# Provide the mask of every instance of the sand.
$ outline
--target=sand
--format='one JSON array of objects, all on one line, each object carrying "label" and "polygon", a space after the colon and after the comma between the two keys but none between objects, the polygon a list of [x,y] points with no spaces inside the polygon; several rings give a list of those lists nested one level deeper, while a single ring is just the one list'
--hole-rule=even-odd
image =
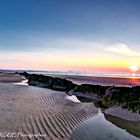
[{"label": "sand", "polygon": [[[34,87],[25,85],[17,85],[6,83],[0,83],[0,131],[1,133],[10,132],[10,133],[14,132],[16,136],[20,135],[20,137],[15,137],[14,139],[19,139],[25,140],[30,138],[32,139],[36,138],[30,134],[37,134],[37,135],[41,134],[41,136],[36,136],[37,140],[41,139],[46,140],[56,140],[67,139],[78,124],[82,122],[88,118],[97,114],[97,110],[92,103],[85,103],[85,104],[77,102],[72,101],[69,99],[67,99],[67,95],[63,92],[54,91],[43,88]],[[31,135],[26,135],[24,134],[29,134]]]},{"label": "sand", "polygon": [[120,106],[114,106],[110,108],[109,108],[104,111],[105,114],[117,117],[125,120],[132,121],[140,121],[140,114],[129,111],[126,109],[124,109]]},{"label": "sand", "polygon": [[18,74],[12,73],[0,73],[0,83],[6,83],[17,82],[21,82],[23,79],[23,77]]},{"label": "sand", "polygon": [[140,78],[125,78],[109,77],[104,77],[88,76],[83,76],[67,75],[50,75],[50,76],[63,78],[74,82],[75,83],[80,85],[81,84],[86,84],[84,83],[89,84],[97,85],[112,86],[121,86],[125,87],[138,86],[140,85]]}]

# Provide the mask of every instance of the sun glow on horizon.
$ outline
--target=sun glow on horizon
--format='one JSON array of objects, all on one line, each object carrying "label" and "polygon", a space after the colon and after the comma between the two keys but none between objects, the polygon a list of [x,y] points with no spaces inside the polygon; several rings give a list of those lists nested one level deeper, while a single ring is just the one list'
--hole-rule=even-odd
[{"label": "sun glow on horizon", "polygon": [[136,72],[139,70],[139,66],[136,64],[132,64],[130,67],[131,72],[135,73]]},{"label": "sun glow on horizon", "polygon": [[25,52],[27,53],[21,52],[10,52],[6,53],[0,52],[1,59],[0,66],[1,69],[17,69],[24,70],[22,69],[33,70],[37,70],[64,71],[70,71],[68,70],[75,71],[85,71],[89,72],[106,73],[138,73],[139,68],[140,70],[140,65],[139,60],[135,61],[135,63],[130,59],[129,58],[125,59],[120,58],[106,54],[101,54],[88,53],[88,55],[82,52],[83,51],[74,53],[65,51],[61,51],[56,52],[50,51],[48,52]]}]

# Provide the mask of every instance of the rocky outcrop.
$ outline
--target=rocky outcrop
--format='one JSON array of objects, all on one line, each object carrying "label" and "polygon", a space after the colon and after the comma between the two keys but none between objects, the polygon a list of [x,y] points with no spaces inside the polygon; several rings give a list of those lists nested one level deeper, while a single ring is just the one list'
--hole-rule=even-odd
[{"label": "rocky outcrop", "polygon": [[90,95],[94,94],[98,94],[99,96],[103,96],[104,95],[107,88],[109,88],[109,86],[94,85],[89,84],[84,84],[77,86],[74,90],[74,92],[81,92],[87,94],[92,94]]},{"label": "rocky outcrop", "polygon": [[107,89],[104,96],[103,96],[102,100],[102,104],[107,107],[113,107],[111,106],[118,104],[116,105],[122,106],[122,107],[132,111],[133,112],[139,112],[140,114],[140,87],[136,86],[138,87],[131,87],[133,88],[127,87],[112,87]]},{"label": "rocky outcrop", "polygon": [[[21,73],[19,73],[19,74],[23,76],[27,79],[30,77],[30,74],[25,71]],[[19,72],[15,72],[17,73]]]},{"label": "rocky outcrop", "polygon": [[83,102],[89,102],[93,101],[96,102],[100,102],[102,98],[102,96],[104,96],[106,89],[110,87],[106,86],[96,85],[87,84],[83,84],[78,86],[69,94],[77,96],[78,99]]},{"label": "rocky outcrop", "polygon": [[122,107],[132,111],[132,112],[136,112],[140,113],[140,86],[130,87],[113,87],[97,85],[82,84],[84,85],[77,86],[73,91],[73,95],[76,95],[80,101],[81,100],[83,102],[92,101],[96,102],[95,101],[99,102],[99,103],[102,107],[106,107],[107,108],[111,107],[115,105],[122,106]]},{"label": "rocky outcrop", "polygon": [[72,82],[65,79],[57,78],[56,77],[54,78],[50,76],[40,75],[34,74],[32,74],[29,76],[28,83],[30,85],[36,86],[43,87],[55,90],[62,91],[67,91],[71,90],[76,87],[76,85],[72,83]]}]

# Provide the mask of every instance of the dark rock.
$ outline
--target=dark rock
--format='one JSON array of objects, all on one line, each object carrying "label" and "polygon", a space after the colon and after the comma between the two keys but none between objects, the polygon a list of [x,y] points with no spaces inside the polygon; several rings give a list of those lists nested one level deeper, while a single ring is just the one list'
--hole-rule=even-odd
[{"label": "dark rock", "polygon": [[87,84],[83,84],[78,86],[74,89],[73,93],[74,92],[81,92],[87,94],[92,94],[90,95],[96,94],[100,96],[103,96],[104,95],[107,88],[110,88],[107,86],[95,85]]},{"label": "dark rock", "polygon": [[119,105],[120,105],[124,108],[126,108],[133,111],[134,112],[140,112],[140,87],[138,86],[134,87],[112,87],[107,89],[104,96],[103,96],[102,100],[102,104],[106,107],[110,107],[116,104]]},{"label": "dark rock", "polygon": [[105,93],[106,96],[114,96],[116,94],[123,94],[127,93],[127,94],[131,93],[131,91],[132,89],[128,87],[111,87],[107,88],[107,89]]},{"label": "dark rock", "polygon": [[93,102],[93,99],[91,98],[81,96],[77,96],[78,100],[82,102]]},{"label": "dark rock", "polygon": [[71,90],[76,87],[76,85],[72,83],[72,82],[65,79],[58,78],[54,78],[50,76],[40,75],[35,74],[31,74],[28,80],[28,84],[31,85],[36,86],[43,87],[55,90],[62,91],[67,91]]},{"label": "dark rock", "polygon": [[105,93],[106,89],[110,87],[108,86],[95,85],[87,84],[83,84],[78,86],[73,90],[73,95],[76,95],[78,99],[82,102],[95,102],[93,103],[100,102],[102,98],[102,97]]},{"label": "dark rock", "polygon": [[25,72],[19,73],[19,74],[23,76],[27,79],[29,78],[30,74],[24,71]]},{"label": "dark rock", "polygon": [[133,87],[132,88],[132,92],[134,93],[138,93],[140,96],[140,86],[135,86]]}]

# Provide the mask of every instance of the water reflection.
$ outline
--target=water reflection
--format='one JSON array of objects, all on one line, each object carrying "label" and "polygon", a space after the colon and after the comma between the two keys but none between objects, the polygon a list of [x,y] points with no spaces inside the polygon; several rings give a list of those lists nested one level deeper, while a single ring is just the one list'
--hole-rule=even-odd
[{"label": "water reflection", "polygon": [[116,126],[110,122],[106,120],[103,113],[99,110],[99,111],[98,115],[87,120],[83,123],[80,124],[74,131],[71,137],[71,140],[140,140],[140,138],[138,138],[130,134],[124,129],[122,129]]}]

